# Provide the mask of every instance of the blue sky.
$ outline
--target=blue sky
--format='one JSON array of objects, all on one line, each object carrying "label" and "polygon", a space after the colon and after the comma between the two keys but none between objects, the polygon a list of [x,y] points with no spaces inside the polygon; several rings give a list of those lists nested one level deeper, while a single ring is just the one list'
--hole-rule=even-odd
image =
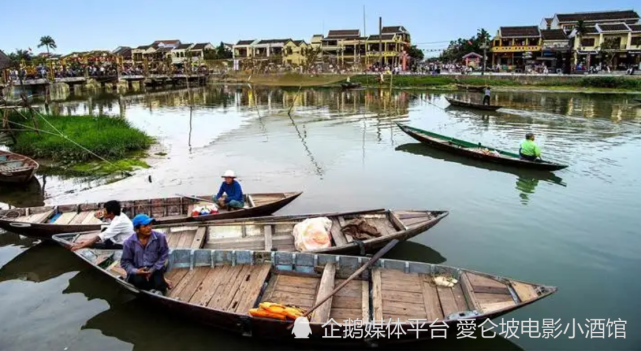
[{"label": "blue sky", "polygon": [[213,0],[108,0],[61,0],[55,1],[33,0],[28,2],[0,0],[3,28],[0,37],[0,49],[8,53],[18,48],[25,49],[31,47],[34,53],[44,51],[36,47],[41,36],[50,35],[57,41],[59,53],[97,49],[114,50],[118,45],[136,46],[150,43],[158,39],[179,39],[185,42],[225,42],[234,43],[240,39],[275,38],[310,39],[313,34],[327,33],[329,29],[363,29],[363,5],[365,5],[367,34],[371,34],[378,30],[378,17],[383,16],[383,25],[404,25],[412,35],[412,41],[424,49],[445,47],[446,43],[425,44],[472,36],[481,27],[485,28],[493,35],[500,25],[538,25],[542,18],[557,13],[633,9],[641,12],[640,0],[597,1],[593,0],[482,1],[474,0],[436,1],[423,0],[383,1],[327,0],[323,1],[267,0],[219,1]]}]

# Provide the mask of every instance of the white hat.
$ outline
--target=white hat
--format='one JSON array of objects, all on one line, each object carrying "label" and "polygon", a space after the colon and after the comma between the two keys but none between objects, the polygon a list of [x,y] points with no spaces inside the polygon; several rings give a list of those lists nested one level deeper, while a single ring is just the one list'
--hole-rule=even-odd
[{"label": "white hat", "polygon": [[233,170],[227,170],[222,177],[225,178],[229,177],[234,178],[236,178],[235,174]]}]

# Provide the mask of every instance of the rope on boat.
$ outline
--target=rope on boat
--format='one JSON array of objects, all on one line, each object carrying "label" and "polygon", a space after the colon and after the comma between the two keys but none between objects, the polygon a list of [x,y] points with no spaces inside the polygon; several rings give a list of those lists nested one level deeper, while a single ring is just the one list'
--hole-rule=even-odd
[{"label": "rope on boat", "polygon": [[295,105],[296,101],[297,101],[301,91],[302,87],[302,85],[300,85],[296,95],[295,96],[293,101],[292,102],[292,106],[291,104],[290,108],[288,112],[288,114],[291,118],[291,112]]}]

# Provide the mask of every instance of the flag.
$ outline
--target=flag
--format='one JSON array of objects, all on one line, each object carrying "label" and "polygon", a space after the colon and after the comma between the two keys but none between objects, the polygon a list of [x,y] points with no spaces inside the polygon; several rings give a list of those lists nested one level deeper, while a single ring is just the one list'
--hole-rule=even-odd
[{"label": "flag", "polygon": [[471,47],[473,44],[471,40],[468,40],[468,43]]},{"label": "flag", "polygon": [[29,46],[28,51],[32,52],[32,50]]}]

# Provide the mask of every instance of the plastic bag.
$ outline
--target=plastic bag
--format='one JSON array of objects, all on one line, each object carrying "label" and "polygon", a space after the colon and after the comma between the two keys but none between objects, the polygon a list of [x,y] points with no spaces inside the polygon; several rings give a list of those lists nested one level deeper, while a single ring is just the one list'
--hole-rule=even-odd
[{"label": "plastic bag", "polygon": [[305,251],[332,247],[331,246],[331,239],[329,231],[330,231],[332,225],[332,221],[325,217],[320,217],[314,218],[307,219],[302,222],[295,225],[293,229],[293,235],[295,239],[295,246],[298,251]]},{"label": "plastic bag", "polygon": [[218,209],[216,205],[212,203],[199,203],[194,206],[194,208],[192,212],[192,216],[196,217],[202,215],[216,214],[218,213]]}]

